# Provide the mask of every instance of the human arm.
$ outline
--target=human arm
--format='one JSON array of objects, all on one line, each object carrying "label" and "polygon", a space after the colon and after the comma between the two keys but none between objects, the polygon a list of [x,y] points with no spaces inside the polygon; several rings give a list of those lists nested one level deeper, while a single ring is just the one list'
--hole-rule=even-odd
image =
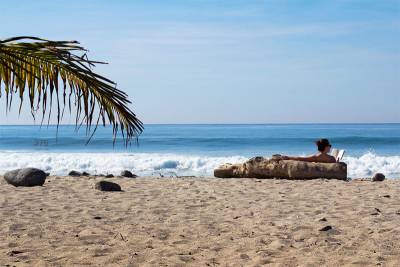
[{"label": "human arm", "polygon": [[308,162],[318,162],[318,157],[316,155],[312,155],[310,156],[303,157],[291,156],[283,156],[282,159],[287,160],[303,161]]},{"label": "human arm", "polygon": [[336,159],[332,156],[324,154],[316,154],[318,155],[313,155],[304,157],[300,157],[284,156],[280,159],[287,160],[291,160],[300,161],[311,162],[330,163],[335,163],[336,161]]}]

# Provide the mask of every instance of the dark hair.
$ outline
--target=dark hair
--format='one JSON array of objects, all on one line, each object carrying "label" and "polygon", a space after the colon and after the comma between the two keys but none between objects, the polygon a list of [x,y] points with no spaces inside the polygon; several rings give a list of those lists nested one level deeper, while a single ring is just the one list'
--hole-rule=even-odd
[{"label": "dark hair", "polygon": [[318,148],[318,151],[322,152],[324,151],[326,147],[331,146],[328,139],[320,139],[315,142]]}]

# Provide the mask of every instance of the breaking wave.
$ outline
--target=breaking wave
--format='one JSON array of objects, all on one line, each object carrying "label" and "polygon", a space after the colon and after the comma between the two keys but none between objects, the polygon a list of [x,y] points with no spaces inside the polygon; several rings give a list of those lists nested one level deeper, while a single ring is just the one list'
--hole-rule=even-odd
[{"label": "breaking wave", "polygon": [[[54,175],[67,175],[70,170],[84,171],[94,174],[112,174],[117,175],[123,170],[130,170],[138,175],[182,175],[209,176],[213,174],[213,169],[219,165],[227,162],[234,163],[246,161],[248,157],[240,156],[215,156],[193,155],[168,154],[156,153],[76,153],[34,152],[8,152],[2,151],[0,154],[0,174],[12,169],[27,167],[34,167],[39,168]],[[380,156],[370,152],[358,157],[345,156],[344,160],[348,165],[348,176],[352,178],[364,178],[369,177],[377,172],[382,172],[389,178],[400,178],[400,156]]]}]

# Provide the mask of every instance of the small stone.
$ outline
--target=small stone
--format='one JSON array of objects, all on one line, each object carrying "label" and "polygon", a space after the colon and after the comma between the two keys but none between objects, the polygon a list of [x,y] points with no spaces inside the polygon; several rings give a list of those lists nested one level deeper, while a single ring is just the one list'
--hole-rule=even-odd
[{"label": "small stone", "polygon": [[375,216],[380,214],[381,212],[381,210],[377,208],[374,208],[375,212],[374,212],[369,215],[374,215]]},{"label": "small stone", "polygon": [[17,255],[23,253],[22,251],[13,250],[11,251],[10,251],[7,253],[10,257],[11,256]]},{"label": "small stone", "polygon": [[381,173],[377,173],[372,177],[372,181],[384,181],[385,179],[385,175]]},{"label": "small stone", "polygon": [[121,186],[116,183],[111,182],[107,181],[100,181],[95,184],[95,188],[101,191],[121,191]]},{"label": "small stone", "polygon": [[392,197],[389,195],[384,195],[383,197],[388,198]]},{"label": "small stone", "polygon": [[29,187],[34,186],[41,186],[44,184],[47,177],[45,172],[39,169],[33,168],[24,168],[22,169],[18,169],[7,172],[4,174],[4,178],[6,181],[8,183],[15,186],[25,186]]},{"label": "small stone", "polygon": [[91,175],[87,172],[83,172],[82,175],[83,176],[89,176]]},{"label": "small stone", "polygon": [[319,231],[328,231],[333,229],[333,227],[329,225],[327,226],[326,226],[320,229]]},{"label": "small stone", "polygon": [[99,220],[101,220],[103,218],[99,216],[95,216],[94,219]]},{"label": "small stone", "polygon": [[71,176],[75,177],[82,176],[82,173],[81,173],[77,171],[71,170],[73,171],[70,171],[68,175]]},{"label": "small stone", "polygon": [[250,260],[250,257],[246,254],[240,254],[240,258],[246,260]]},{"label": "small stone", "polygon": [[326,222],[328,220],[324,217],[318,220],[321,222]]},{"label": "small stone", "polygon": [[125,170],[121,172],[120,176],[130,178],[135,178],[138,176],[134,174],[128,170]]}]

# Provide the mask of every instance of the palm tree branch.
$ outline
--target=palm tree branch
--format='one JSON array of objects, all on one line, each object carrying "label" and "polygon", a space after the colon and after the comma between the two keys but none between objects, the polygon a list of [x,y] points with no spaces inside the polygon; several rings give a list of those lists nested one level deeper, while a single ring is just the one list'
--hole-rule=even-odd
[{"label": "palm tree branch", "polygon": [[[77,110],[76,115],[76,125],[85,124],[89,133],[94,119],[94,113],[98,113],[98,118],[95,122],[96,126],[90,138],[96,130],[100,119],[105,123],[105,118],[112,125],[114,140],[120,130],[127,145],[132,138],[137,138],[143,129],[143,124],[128,107],[131,102],[127,99],[127,95],[122,91],[118,90],[114,82],[92,71],[96,64],[103,64],[103,62],[89,60],[85,53],[79,57],[76,52],[87,52],[77,41],[51,41],[34,37],[16,37],[0,41],[0,94],[2,82],[5,86],[5,93],[7,97],[12,97],[13,91],[18,92],[22,104],[24,90],[28,89],[32,114],[38,109],[40,102],[43,110],[42,121],[48,107],[50,120],[53,95],[56,95],[57,107],[57,126],[62,118],[66,104],[66,98],[68,98],[69,111],[71,112],[71,100],[73,99]],[[29,42],[14,43],[28,38]],[[62,103],[60,104],[59,92],[62,92]],[[68,86],[70,90],[68,97],[66,91]],[[37,98],[37,104],[35,109],[35,98]],[[49,99],[51,104],[46,105]]]}]

